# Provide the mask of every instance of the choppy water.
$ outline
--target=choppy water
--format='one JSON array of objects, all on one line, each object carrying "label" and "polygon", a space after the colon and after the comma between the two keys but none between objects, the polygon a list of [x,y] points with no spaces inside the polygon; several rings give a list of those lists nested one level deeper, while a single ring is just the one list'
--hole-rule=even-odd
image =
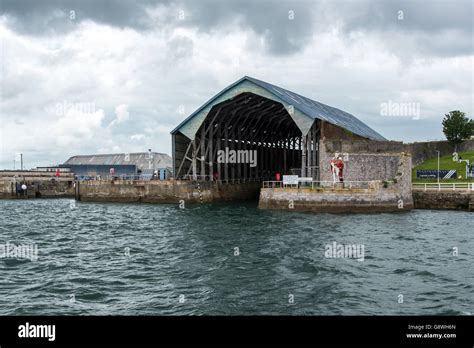
[{"label": "choppy water", "polygon": [[[36,244],[38,248],[38,261],[0,258],[0,315],[39,315],[68,314],[91,315],[220,315],[259,314],[320,315],[395,314],[440,314],[469,315],[474,313],[474,269],[473,213],[464,212],[419,210],[406,213],[362,215],[307,214],[257,210],[256,202],[206,205],[198,205],[181,209],[173,205],[80,203],[65,199],[53,200],[0,200],[0,244]],[[364,244],[365,261],[345,258],[325,258],[325,245],[335,242],[343,244]],[[453,247],[458,248],[458,256],[453,256]]]}]

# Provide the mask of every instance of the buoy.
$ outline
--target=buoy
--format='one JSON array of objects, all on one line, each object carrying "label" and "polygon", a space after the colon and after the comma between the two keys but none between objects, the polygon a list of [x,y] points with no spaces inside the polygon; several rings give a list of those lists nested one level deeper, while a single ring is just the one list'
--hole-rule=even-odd
[{"label": "buoy", "polygon": [[27,189],[27,185],[26,184],[22,184],[21,188],[22,190],[26,190]]}]

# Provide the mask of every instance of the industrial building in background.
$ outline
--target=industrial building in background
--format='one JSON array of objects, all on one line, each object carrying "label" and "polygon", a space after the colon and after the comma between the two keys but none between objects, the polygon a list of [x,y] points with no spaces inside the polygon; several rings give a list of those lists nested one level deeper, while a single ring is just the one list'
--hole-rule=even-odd
[{"label": "industrial building in background", "polygon": [[69,168],[75,175],[79,179],[84,179],[98,177],[104,177],[130,178],[151,179],[153,178],[163,180],[167,179],[171,177],[171,157],[166,154],[149,151],[148,152],[134,153],[110,154],[80,155],[71,157],[63,164],[58,167],[63,168]]}]

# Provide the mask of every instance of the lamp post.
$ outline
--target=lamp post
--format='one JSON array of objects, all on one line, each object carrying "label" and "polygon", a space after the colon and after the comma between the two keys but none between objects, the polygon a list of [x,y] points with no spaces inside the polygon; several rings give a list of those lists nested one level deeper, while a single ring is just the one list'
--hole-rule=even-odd
[{"label": "lamp post", "polygon": [[438,157],[438,161],[437,176],[437,181],[439,187],[439,178],[440,162],[440,151],[438,150],[436,150]]},{"label": "lamp post", "polygon": [[148,166],[149,168],[147,169],[152,169],[151,161],[153,157],[151,151],[151,149],[148,149],[148,162],[149,166]]}]

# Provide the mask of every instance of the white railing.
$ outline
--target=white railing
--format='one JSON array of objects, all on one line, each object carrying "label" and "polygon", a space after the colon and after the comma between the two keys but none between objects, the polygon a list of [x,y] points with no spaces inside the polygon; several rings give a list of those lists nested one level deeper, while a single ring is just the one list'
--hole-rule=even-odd
[{"label": "white railing", "polygon": [[268,177],[246,178],[238,178],[220,179],[216,179],[212,176],[206,175],[197,175],[193,177],[192,175],[184,175],[186,176],[179,177],[178,180],[194,181],[196,182],[209,181],[222,184],[239,184],[255,182],[261,182],[264,180],[268,179]]},{"label": "white railing", "polygon": [[224,184],[237,184],[255,182],[259,182],[263,180],[264,179],[258,178],[237,178],[233,179],[221,179],[215,180],[213,181],[219,183]]},{"label": "white railing", "polygon": [[370,183],[376,181],[346,181],[342,182],[324,181],[301,181],[296,184],[283,184],[283,181],[263,181],[263,188],[282,188],[286,187],[290,188],[311,187],[312,189],[317,188],[341,188],[350,189],[355,188],[366,189],[370,188]]},{"label": "white railing", "polygon": [[[75,176],[75,180],[80,181],[110,181],[114,180],[133,181],[141,181],[162,180],[155,176],[154,178],[152,174],[137,174],[129,175],[121,174],[119,175],[107,175],[87,176],[85,175]],[[163,179],[166,180],[168,179]]]},{"label": "white railing", "polygon": [[462,190],[464,191],[469,190],[474,191],[474,183],[464,182],[465,183],[460,182],[462,183],[413,183],[413,189],[426,191],[430,191],[453,190],[451,191]]},{"label": "white railing", "polygon": [[213,178],[215,178],[211,175],[192,175],[186,174],[188,175],[184,175],[178,179],[182,180],[201,181],[213,181]]}]

